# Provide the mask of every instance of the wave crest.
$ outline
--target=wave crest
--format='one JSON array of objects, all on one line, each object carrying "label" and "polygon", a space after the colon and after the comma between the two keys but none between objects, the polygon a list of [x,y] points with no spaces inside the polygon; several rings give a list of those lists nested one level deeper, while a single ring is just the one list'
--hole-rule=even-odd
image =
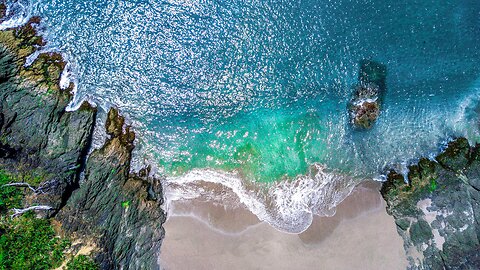
[{"label": "wave crest", "polygon": [[334,172],[329,172],[323,165],[316,164],[311,167],[309,174],[299,176],[292,180],[285,180],[273,183],[253,183],[243,180],[238,172],[222,172],[209,169],[197,169],[177,177],[168,177],[164,183],[166,202],[166,210],[168,211],[172,202],[184,200],[203,199],[223,204],[226,207],[235,208],[243,205],[261,220],[266,222],[280,231],[291,233],[300,233],[304,231],[311,225],[314,215],[329,216],[335,214],[335,207],[349,195],[353,189],[363,179],[358,179]]}]

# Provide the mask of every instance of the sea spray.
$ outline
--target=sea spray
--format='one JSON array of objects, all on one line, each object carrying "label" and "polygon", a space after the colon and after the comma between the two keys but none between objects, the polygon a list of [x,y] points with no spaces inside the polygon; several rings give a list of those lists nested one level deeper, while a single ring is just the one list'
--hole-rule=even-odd
[{"label": "sea spray", "polygon": [[6,1],[7,7],[5,19],[0,25],[0,30],[3,30],[20,26],[25,24],[30,18],[32,16],[37,12],[37,1],[23,0],[14,1],[10,0]]},{"label": "sea spray", "polygon": [[[263,221],[281,231],[292,233],[300,233],[306,230],[310,225],[314,215],[325,216],[332,216],[335,212],[335,208],[353,189],[355,185],[365,179],[355,179],[346,175],[328,171],[325,167],[316,164],[311,167],[310,174],[296,177],[295,179],[266,184],[249,183],[240,177],[238,173],[229,173],[206,169],[202,170],[193,170],[179,177],[168,177],[164,183],[165,196],[167,200],[166,207],[168,213],[170,203],[181,200],[186,201],[203,197],[212,202],[222,204],[229,208],[245,207]],[[220,188],[221,192],[210,186],[212,184],[219,184],[226,188]]]},{"label": "sea spray", "polygon": [[[130,119],[142,141],[136,145],[136,165],[148,156],[160,173],[167,175],[165,185],[175,200],[175,193],[197,196],[192,184],[203,180],[221,183],[240,194],[244,203],[263,219],[284,231],[301,231],[313,213],[328,214],[359,179],[374,177],[391,165],[436,151],[435,145],[452,136],[478,136],[476,97],[466,106],[460,104],[479,92],[474,83],[479,73],[478,13],[480,2],[434,1],[360,1],[244,2],[240,1],[167,4],[161,1],[108,1],[84,2],[66,1],[11,1],[4,27],[27,20],[31,15],[41,15],[48,50],[58,50],[70,57],[78,87],[72,108],[89,98],[105,110],[112,105],[117,106]],[[386,64],[389,71],[387,82],[389,88],[382,114],[373,128],[367,132],[357,133],[349,129],[345,110],[352,84],[357,80],[358,60],[369,57]],[[300,180],[314,164],[322,164],[341,177],[310,177]],[[100,142],[104,134],[95,137]]]}]

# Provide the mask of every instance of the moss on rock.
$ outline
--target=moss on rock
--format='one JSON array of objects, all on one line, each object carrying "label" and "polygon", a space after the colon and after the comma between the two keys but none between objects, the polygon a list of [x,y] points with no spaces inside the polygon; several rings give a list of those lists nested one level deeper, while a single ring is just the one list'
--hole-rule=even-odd
[{"label": "moss on rock", "polygon": [[[472,183],[478,183],[480,178],[480,165],[477,147],[472,149],[465,138],[459,138],[449,143],[446,149],[433,160],[423,158],[409,167],[408,183],[404,182],[404,177],[395,171],[391,171],[381,190],[382,195],[387,203],[387,212],[394,217],[399,233],[405,241],[405,247],[410,263],[409,269],[480,269],[480,256],[475,255],[480,248],[480,226],[476,218],[480,213],[480,190]],[[422,256],[418,257],[419,252]]]}]

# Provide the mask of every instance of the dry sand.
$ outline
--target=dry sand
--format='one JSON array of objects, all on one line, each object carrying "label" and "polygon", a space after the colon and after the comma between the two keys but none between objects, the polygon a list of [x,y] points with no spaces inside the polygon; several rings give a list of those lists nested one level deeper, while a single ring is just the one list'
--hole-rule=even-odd
[{"label": "dry sand", "polygon": [[[402,240],[397,233],[393,219],[385,211],[385,204],[378,191],[378,185],[369,182],[356,188],[354,192],[337,207],[337,213],[332,217],[317,217],[308,230],[301,234],[290,234],[280,232],[258,219],[245,209],[230,210],[204,202],[193,201],[174,205],[172,215],[165,224],[166,234],[162,247],[161,260],[166,270],[221,269],[355,269],[405,269],[407,264]],[[191,216],[174,216],[178,214]]]}]

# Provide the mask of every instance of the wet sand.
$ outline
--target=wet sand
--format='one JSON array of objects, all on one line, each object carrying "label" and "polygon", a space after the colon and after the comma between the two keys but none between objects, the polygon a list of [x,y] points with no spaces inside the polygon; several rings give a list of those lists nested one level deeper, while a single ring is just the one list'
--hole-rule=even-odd
[{"label": "wet sand", "polygon": [[307,231],[300,234],[283,233],[260,221],[246,209],[228,209],[206,202],[193,201],[186,203],[176,203],[171,209],[171,216],[165,224],[166,234],[162,247],[161,260],[166,270],[201,269],[378,269],[405,269],[407,264],[402,240],[397,233],[393,219],[385,211],[385,204],[378,191],[378,184],[367,183],[360,186],[337,207],[337,213],[331,217],[317,217]]}]

